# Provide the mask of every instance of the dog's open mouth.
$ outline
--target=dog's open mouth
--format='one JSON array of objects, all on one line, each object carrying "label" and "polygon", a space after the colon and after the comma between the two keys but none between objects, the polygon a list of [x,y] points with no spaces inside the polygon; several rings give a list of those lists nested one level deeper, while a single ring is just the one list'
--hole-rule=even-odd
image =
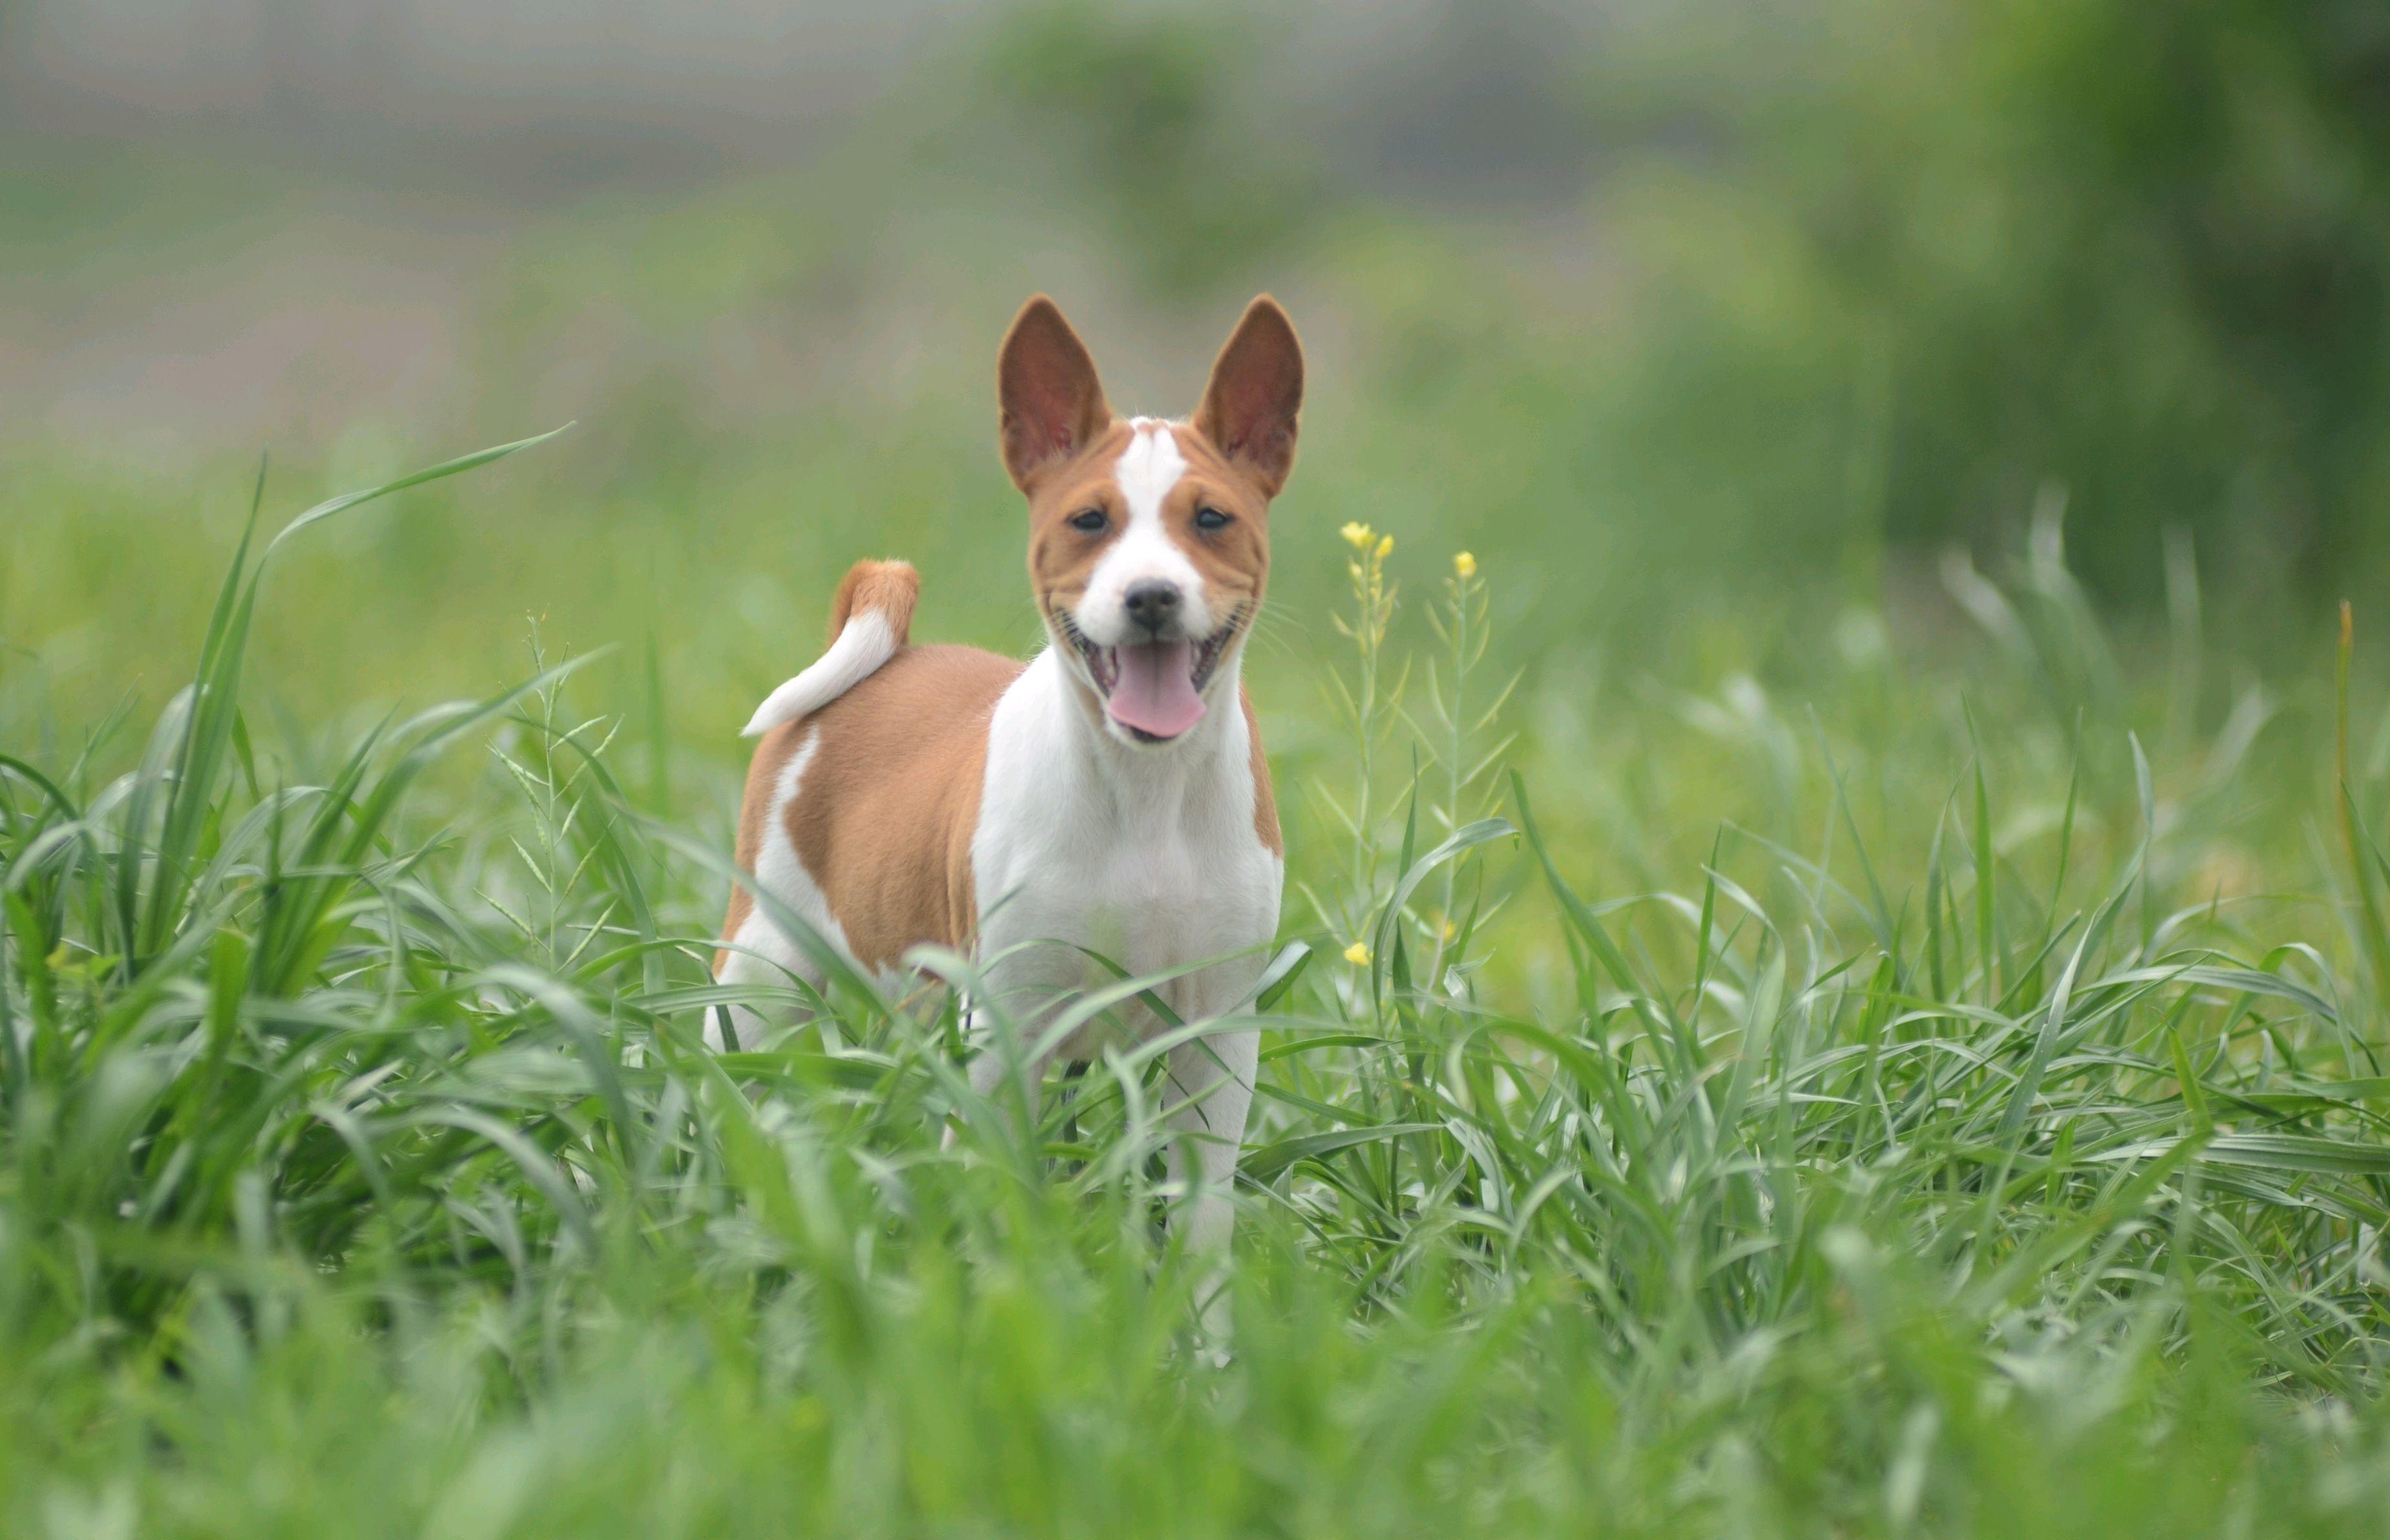
[{"label": "dog's open mouth", "polygon": [[1219,629],[1200,641],[1174,639],[1102,648],[1086,637],[1062,610],[1053,611],[1064,635],[1080,654],[1111,717],[1141,741],[1159,742],[1176,738],[1191,728],[1206,712],[1201,694],[1246,615],[1246,606],[1240,604]]}]

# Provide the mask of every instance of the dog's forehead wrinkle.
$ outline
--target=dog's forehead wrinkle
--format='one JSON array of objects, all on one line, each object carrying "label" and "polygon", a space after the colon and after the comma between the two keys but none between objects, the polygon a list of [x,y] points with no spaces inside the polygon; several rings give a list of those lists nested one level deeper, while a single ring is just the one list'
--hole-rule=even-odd
[{"label": "dog's forehead wrinkle", "polygon": [[1163,501],[1189,468],[1169,424],[1140,417],[1132,420],[1133,436],[1115,464],[1115,476],[1134,521],[1159,519]]}]

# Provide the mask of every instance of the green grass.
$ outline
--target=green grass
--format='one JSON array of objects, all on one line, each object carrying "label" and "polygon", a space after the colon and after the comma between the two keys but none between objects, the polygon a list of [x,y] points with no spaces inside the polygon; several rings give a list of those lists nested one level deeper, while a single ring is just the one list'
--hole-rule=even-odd
[{"label": "green grass", "polygon": [[[567,660],[488,699],[385,722],[333,751],[317,728],[276,734],[244,704],[249,640],[305,541],[244,540],[182,694],[145,725],[126,704],[70,721],[31,668],[0,772],[0,1521],[19,1534],[2378,1534],[2390,1493],[2390,1420],[2380,1408],[2390,1162],[2369,712],[2335,763],[2327,674],[2217,700],[2201,635],[2179,623],[2162,666],[2103,634],[2066,576],[2052,530],[2011,584],[1952,579],[1997,644],[1941,664],[1852,640],[1802,707],[1730,673],[1702,692],[1503,685],[1504,570],[1398,591],[1374,545],[1351,568],[1339,663],[1324,615],[1277,669],[1321,673],[1279,774],[1293,828],[1289,921],[1242,1189],[1230,1361],[1193,1351],[1189,1272],[1167,1243],[1150,1052],[1124,1050],[1046,1092],[1033,1137],[970,1103],[944,985],[893,1002],[842,982],[821,1027],[718,1059],[699,1050],[730,765],[678,748],[653,690],[581,710]],[[1279,564],[1324,593],[1352,552],[1321,533],[1280,534]]]}]

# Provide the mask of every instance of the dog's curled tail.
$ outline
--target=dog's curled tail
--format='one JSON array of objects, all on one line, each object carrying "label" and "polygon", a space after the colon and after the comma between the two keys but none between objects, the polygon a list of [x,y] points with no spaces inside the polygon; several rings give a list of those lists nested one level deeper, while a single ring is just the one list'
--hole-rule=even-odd
[{"label": "dog's curled tail", "polygon": [[875,671],[909,640],[909,626],[919,592],[919,574],[906,561],[859,561],[842,582],[833,603],[827,652],[810,667],[779,687],[763,702],[744,729],[744,736],[754,737],[822,708]]}]

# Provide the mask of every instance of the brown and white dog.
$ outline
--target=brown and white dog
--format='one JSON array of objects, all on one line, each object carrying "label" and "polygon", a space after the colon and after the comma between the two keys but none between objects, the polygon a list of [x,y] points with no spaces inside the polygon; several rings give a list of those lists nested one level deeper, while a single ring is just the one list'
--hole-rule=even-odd
[{"label": "brown and white dog", "polygon": [[[765,699],[745,731],[763,736],[748,778],[736,855],[742,868],[867,974],[900,981],[908,949],[926,943],[973,955],[991,997],[1032,1045],[1060,997],[1098,983],[1084,947],[1144,976],[1189,968],[1156,991],[1185,1023],[1232,1011],[1253,987],[1278,923],[1284,864],[1269,776],[1240,668],[1268,575],[1268,512],[1293,463],[1304,369],[1287,314],[1267,296],[1254,300],[1225,346],[1191,419],[1114,418],[1087,350],[1048,298],[1025,305],[1002,342],[998,369],[1001,457],[1029,504],[1029,578],[1049,645],[1027,664],[967,647],[909,644],[918,578],[904,562],[860,562],[837,591],[828,653]],[[1233,1217],[1227,1201],[1253,1088],[1256,1034],[1238,1029],[1184,1043],[1167,1054],[1172,1175],[1191,1196],[1186,1238],[1197,1251],[1224,1250]],[[732,896],[715,973],[724,982],[820,982],[818,969],[739,889]],[[1007,1054],[980,1044],[970,1081],[985,1097],[1011,1068]],[[747,1010],[732,1015],[740,1040],[751,1045],[766,1023]],[[1152,1012],[1134,1004],[1124,1012],[1133,1031],[1158,1031]],[[1059,1047],[1070,1059],[1100,1051],[1084,1031]]]}]

